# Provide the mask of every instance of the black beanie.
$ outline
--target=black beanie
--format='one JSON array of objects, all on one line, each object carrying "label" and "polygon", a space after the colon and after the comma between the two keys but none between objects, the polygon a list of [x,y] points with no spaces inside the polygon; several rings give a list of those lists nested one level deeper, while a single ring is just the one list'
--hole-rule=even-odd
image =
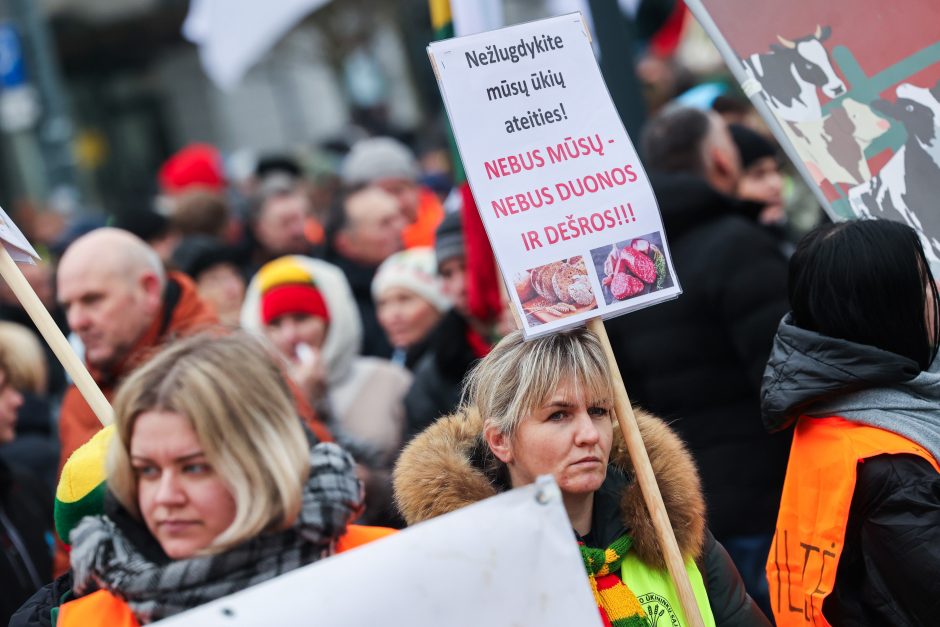
[{"label": "black beanie", "polygon": [[434,248],[438,267],[445,261],[453,257],[464,256],[465,252],[460,211],[453,211],[447,213],[436,230]]},{"label": "black beanie", "polygon": [[729,129],[734,142],[739,150],[742,168],[747,169],[761,159],[767,157],[777,157],[777,150],[773,143],[757,132],[745,126],[737,124],[730,124]]}]

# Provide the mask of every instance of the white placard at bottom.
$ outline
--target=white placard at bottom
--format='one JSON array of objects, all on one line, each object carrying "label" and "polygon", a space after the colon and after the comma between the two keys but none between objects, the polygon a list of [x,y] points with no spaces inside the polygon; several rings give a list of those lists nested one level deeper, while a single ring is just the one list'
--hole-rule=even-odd
[{"label": "white placard at bottom", "polygon": [[542,627],[601,626],[600,616],[593,599],[577,544],[556,484],[548,477],[535,484],[511,491],[407,529],[388,538],[330,558],[159,623],[168,627],[275,625],[279,627],[326,625],[333,627],[358,627],[369,624],[391,627],[507,627],[535,625]]}]

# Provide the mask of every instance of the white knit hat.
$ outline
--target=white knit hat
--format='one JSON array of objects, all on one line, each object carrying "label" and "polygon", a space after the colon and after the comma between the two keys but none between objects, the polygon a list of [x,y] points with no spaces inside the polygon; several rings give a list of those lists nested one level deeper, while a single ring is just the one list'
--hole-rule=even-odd
[{"label": "white knit hat", "polygon": [[451,307],[451,303],[441,290],[440,279],[436,272],[436,259],[433,249],[429,247],[417,247],[393,254],[380,265],[372,282],[372,296],[377,300],[384,291],[393,287],[401,287],[414,292],[440,311],[444,311]]}]

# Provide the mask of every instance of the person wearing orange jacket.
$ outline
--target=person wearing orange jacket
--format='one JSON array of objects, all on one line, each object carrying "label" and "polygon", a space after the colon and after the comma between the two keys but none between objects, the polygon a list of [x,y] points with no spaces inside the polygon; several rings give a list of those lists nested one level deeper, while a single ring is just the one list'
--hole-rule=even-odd
[{"label": "person wearing orange jacket", "polygon": [[[290,390],[275,357],[259,340],[242,333],[225,336],[202,334],[176,342],[132,374],[121,386],[115,400],[115,422],[76,453],[67,465],[68,485],[60,485],[56,511],[57,526],[70,528],[72,586],[61,605],[49,595],[34,599],[13,618],[13,626],[43,624],[43,617],[52,614],[52,622],[62,627],[93,625],[138,625],[161,620],[313,562],[336,551],[385,535],[384,530],[348,529],[347,525],[362,508],[361,487],[350,455],[333,443],[316,442],[297,417]],[[82,511],[81,501],[94,502],[96,489],[103,492],[103,512]],[[100,481],[105,453],[111,453],[106,487]],[[81,486],[85,498],[67,502],[66,493]]]},{"label": "person wearing orange jacket", "polygon": [[405,224],[401,237],[404,248],[426,247],[433,246],[435,230],[445,216],[442,203],[434,192],[418,183],[419,165],[412,151],[402,143],[390,137],[374,137],[361,140],[353,145],[343,164],[341,174],[344,186],[351,189],[372,186],[379,187],[396,198]]},{"label": "person wearing orange jacket", "polygon": [[[145,361],[149,353],[169,339],[199,328],[218,323],[218,319],[208,305],[198,297],[193,282],[181,273],[165,272],[158,256],[147,244],[129,232],[114,228],[100,228],[80,237],[67,248],[59,263],[57,278],[57,294],[65,312],[70,330],[83,344],[85,361],[92,376],[107,398],[113,396],[115,383]],[[74,384],[67,389],[62,405],[59,423],[61,448],[59,469],[74,451],[100,430],[101,424]]]},{"label": "person wearing orange jacket", "polygon": [[795,423],[793,441],[767,573],[773,612],[779,627],[892,625],[897,627],[936,624],[940,611],[940,398],[938,291],[916,230],[900,223],[881,220],[838,223],[817,229],[802,240],[790,262],[789,293],[792,312],[781,321],[763,381],[762,410],[765,426],[777,432]]}]

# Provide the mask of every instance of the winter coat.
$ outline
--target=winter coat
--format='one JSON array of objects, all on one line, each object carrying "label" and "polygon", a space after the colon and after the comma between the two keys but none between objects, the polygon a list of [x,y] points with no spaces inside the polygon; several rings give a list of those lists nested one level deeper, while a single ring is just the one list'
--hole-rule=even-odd
[{"label": "winter coat", "polygon": [[[878,454],[857,463],[854,490],[845,524],[844,541],[831,593],[823,600],[822,614],[831,625],[893,625],[897,626],[934,625],[940,615],[940,494],[940,474],[923,454]],[[765,425],[772,430],[783,430],[796,421],[801,428],[810,420],[839,426],[839,433],[855,425],[866,425],[864,420],[845,421],[828,411],[862,390],[883,389],[895,395],[920,373],[916,362],[881,349],[818,335],[794,326],[789,316],[781,322],[764,378],[762,397]],[[844,440],[828,436],[823,443],[831,450],[832,463],[819,459],[822,474],[848,458]],[[903,395],[881,410],[890,415],[904,412]],[[772,598],[775,614],[789,611]],[[830,498],[836,497],[831,489],[822,494]],[[795,459],[802,452],[795,447],[792,454]],[[940,408],[934,414],[940,423]]]},{"label": "winter coat", "polygon": [[[90,373],[107,398],[111,398],[120,379],[147,360],[159,346],[171,339],[219,323],[215,313],[198,295],[194,284],[190,278],[180,273],[170,272],[164,292],[161,310],[134,346],[118,365],[106,372],[89,366]],[[59,428],[61,448],[59,470],[72,453],[101,428],[101,424],[76,387],[72,383],[67,390],[61,406]]]},{"label": "winter coat", "polygon": [[9,623],[10,627],[55,627],[55,617],[58,613],[59,606],[73,599],[71,590],[73,582],[71,569],[64,574],[44,586],[34,593],[14,614]]},{"label": "winter coat", "polygon": [[0,624],[5,625],[16,610],[35,592],[52,578],[53,535],[52,530],[52,498],[42,484],[29,474],[15,469],[0,460],[0,591]]},{"label": "winter coat", "polygon": [[[744,590],[744,586],[729,557],[705,528],[705,507],[694,462],[680,440],[665,423],[645,412],[637,411],[637,419],[682,556],[694,559],[703,577],[716,624],[727,627],[769,625],[766,619]],[[456,510],[494,495],[508,488],[502,479],[491,476],[480,467],[485,443],[482,438],[482,419],[476,411],[472,410],[443,417],[413,440],[403,452],[395,469],[395,497],[400,511],[410,525]],[[634,481],[632,467],[623,437],[615,424],[611,458],[606,481],[596,493],[591,535],[597,545],[605,546],[625,532],[634,538],[633,552],[651,569],[665,569],[653,523],[646,509],[638,484]]]},{"label": "winter coat", "polygon": [[465,318],[452,308],[446,312],[429,337],[427,349],[414,367],[414,380],[404,400],[407,419],[405,437],[406,441],[418,434],[440,417],[454,412],[458,407],[462,392],[462,383],[465,377],[479,357],[467,339],[470,328]]},{"label": "winter coat", "polygon": [[759,400],[760,382],[778,322],[789,308],[787,298],[787,263],[773,238],[752,219],[760,205],[737,201],[710,188],[703,179],[685,175],[651,177],[661,209],[675,270],[684,293],[675,300],[609,320],[605,323],[624,382],[633,402],[666,419],[690,449],[700,469],[709,513],[709,525],[719,540],[745,535],[772,535],[790,442],[787,435],[770,436],[761,428]]}]

